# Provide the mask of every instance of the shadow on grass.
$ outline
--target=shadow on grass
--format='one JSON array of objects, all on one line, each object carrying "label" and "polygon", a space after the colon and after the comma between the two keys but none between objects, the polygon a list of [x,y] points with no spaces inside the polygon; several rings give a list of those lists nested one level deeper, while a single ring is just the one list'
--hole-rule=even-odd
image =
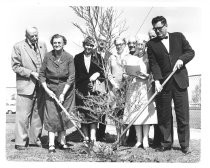
[{"label": "shadow on grass", "polygon": [[77,131],[75,131],[71,133],[66,136],[66,141],[69,142],[67,141],[77,142],[81,142],[82,141],[82,137],[80,133],[78,132],[80,131],[75,130]]},{"label": "shadow on grass", "polygon": [[[69,141],[76,142],[80,142],[84,139],[83,138],[79,132],[80,131],[75,130],[77,131],[75,131],[71,133],[66,136],[66,140],[67,142]],[[114,143],[116,139],[116,135],[112,134],[106,133],[105,137],[106,141],[104,142],[109,143]],[[97,133],[97,138],[98,136],[98,131]]]},{"label": "shadow on grass", "polygon": [[[71,133],[66,136],[66,141],[69,142],[67,141],[76,142],[81,142],[83,141],[83,137],[81,135],[78,130],[75,130],[75,131]],[[116,141],[117,137],[115,134],[111,134],[107,133],[105,135],[105,142],[108,143],[114,143]],[[133,140],[135,141],[127,142],[127,146],[131,147],[135,145],[136,141],[137,140]],[[153,140],[154,139],[149,138],[149,142],[150,146],[152,146]],[[98,132],[97,130],[97,141],[99,137]]]}]

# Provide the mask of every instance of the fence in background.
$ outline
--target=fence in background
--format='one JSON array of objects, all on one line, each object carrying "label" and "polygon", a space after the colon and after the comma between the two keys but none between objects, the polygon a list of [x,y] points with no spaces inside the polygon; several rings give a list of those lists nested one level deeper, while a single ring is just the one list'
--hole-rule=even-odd
[{"label": "fence in background", "polygon": [[189,96],[190,116],[190,127],[193,128],[201,128],[201,76],[200,74],[198,75],[190,75],[189,78],[189,86],[188,90]]},{"label": "fence in background", "polygon": [[[201,75],[190,75],[189,78],[189,86],[188,91],[189,97],[190,115],[190,127],[192,128],[196,128],[200,129],[201,127]],[[14,87],[7,87],[7,102],[9,102],[12,100],[16,99],[16,88]],[[174,125],[176,126],[175,118],[176,118],[174,113],[173,111],[174,121]]]},{"label": "fence in background", "polygon": [[[197,75],[190,75],[189,78],[189,83],[188,92],[189,98],[190,116],[190,128],[202,129],[201,128],[201,75],[199,74]],[[176,117],[174,112],[173,110],[174,122],[175,127],[176,125]]]}]

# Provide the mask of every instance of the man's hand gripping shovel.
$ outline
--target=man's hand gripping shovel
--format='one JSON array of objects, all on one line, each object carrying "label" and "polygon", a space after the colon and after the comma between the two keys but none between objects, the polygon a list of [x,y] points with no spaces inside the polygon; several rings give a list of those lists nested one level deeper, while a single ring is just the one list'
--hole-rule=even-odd
[{"label": "man's hand gripping shovel", "polygon": [[[159,92],[156,90],[154,94],[153,94],[149,100],[145,105],[136,115],[133,119],[128,125],[125,129],[121,134],[119,139],[115,142],[113,143],[112,148],[113,150],[117,150],[117,147],[120,141],[120,137],[121,139],[122,137],[133,124],[138,118],[141,114],[153,100],[155,97]],[[171,73],[162,84],[162,89],[165,85],[174,74],[175,73],[177,69],[175,67],[174,69]]]}]

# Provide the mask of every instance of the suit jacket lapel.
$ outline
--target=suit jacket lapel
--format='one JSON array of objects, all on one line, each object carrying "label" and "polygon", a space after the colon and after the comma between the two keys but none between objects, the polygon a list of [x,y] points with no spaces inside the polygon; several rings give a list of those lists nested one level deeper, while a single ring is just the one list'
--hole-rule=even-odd
[{"label": "suit jacket lapel", "polygon": [[37,64],[37,57],[35,51],[31,48],[27,42],[24,43],[24,48],[25,50],[28,54],[32,61],[36,64]]},{"label": "suit jacket lapel", "polygon": [[67,58],[67,52],[66,54],[65,50],[61,56],[59,64],[61,64],[65,62],[66,62]]},{"label": "suit jacket lapel", "polygon": [[173,36],[170,32],[169,34],[169,54],[171,54],[172,50],[172,48],[173,44],[172,46],[173,40]]},{"label": "suit jacket lapel", "polygon": [[42,62],[44,58],[44,47],[43,49],[44,45],[43,47],[39,42],[38,45],[38,51],[41,56]]},{"label": "suit jacket lapel", "polygon": [[[169,54],[169,53],[165,46],[160,39],[160,43],[166,53]],[[170,50],[170,47],[169,48]]]},{"label": "suit jacket lapel", "polygon": [[99,58],[97,54],[96,52],[94,56],[92,53],[90,67],[89,72],[90,74],[93,70],[94,72],[95,67],[98,67],[99,65]]},{"label": "suit jacket lapel", "polygon": [[169,33],[170,38],[169,36],[169,51],[167,50],[164,44],[163,44],[161,40],[159,42],[160,46],[157,46],[161,48],[160,49],[162,48],[164,53],[166,54],[163,54],[167,57],[168,57],[169,60],[172,65],[172,60],[170,59],[172,59],[170,55],[171,49],[171,37]]},{"label": "suit jacket lapel", "polygon": [[171,44],[176,44],[176,41],[173,33],[169,33],[169,52],[171,63],[171,65],[174,65],[176,61],[175,59],[177,59],[173,57],[174,53],[173,55],[174,50],[173,46],[176,46]]},{"label": "suit jacket lapel", "polygon": [[[84,70],[88,75],[88,72],[86,68],[85,63],[84,56],[85,58],[84,53],[83,51],[81,54],[80,60],[82,61],[80,61],[81,65],[81,69],[85,69]],[[90,69],[89,67],[89,71],[90,73]],[[91,66],[91,65],[90,64],[90,66]]]},{"label": "suit jacket lapel", "polygon": [[91,58],[89,71],[90,74],[93,69],[94,67],[94,61],[95,61],[93,57],[95,56],[91,55]]},{"label": "suit jacket lapel", "polygon": [[49,58],[53,63],[53,65],[54,63],[57,68],[59,66],[59,62],[56,61],[54,50],[53,49]]}]

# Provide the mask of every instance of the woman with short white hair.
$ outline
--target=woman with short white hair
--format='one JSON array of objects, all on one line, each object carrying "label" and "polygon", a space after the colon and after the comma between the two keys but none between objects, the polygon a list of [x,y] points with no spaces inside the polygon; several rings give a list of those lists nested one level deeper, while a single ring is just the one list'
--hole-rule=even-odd
[{"label": "woman with short white hair", "polygon": [[[148,60],[146,52],[146,39],[140,38],[139,37],[136,41],[136,52],[132,55],[126,56],[124,63],[126,64],[124,66],[126,74],[129,76],[129,84],[128,89],[126,93],[126,100],[124,113],[123,120],[126,124],[130,124],[130,123],[141,109],[143,108],[148,101],[152,95],[153,93],[150,87],[151,85],[150,81],[149,80],[149,73]],[[143,146],[144,149],[147,149],[149,146],[148,140],[150,124],[157,124],[157,114],[153,103],[151,103],[141,114],[138,118],[133,124],[134,125],[136,130],[137,142],[134,147],[139,148],[137,147]],[[128,67],[133,71],[133,72],[128,72]],[[136,75],[131,73],[135,72],[136,70]],[[132,69],[133,66],[133,70]]]}]

